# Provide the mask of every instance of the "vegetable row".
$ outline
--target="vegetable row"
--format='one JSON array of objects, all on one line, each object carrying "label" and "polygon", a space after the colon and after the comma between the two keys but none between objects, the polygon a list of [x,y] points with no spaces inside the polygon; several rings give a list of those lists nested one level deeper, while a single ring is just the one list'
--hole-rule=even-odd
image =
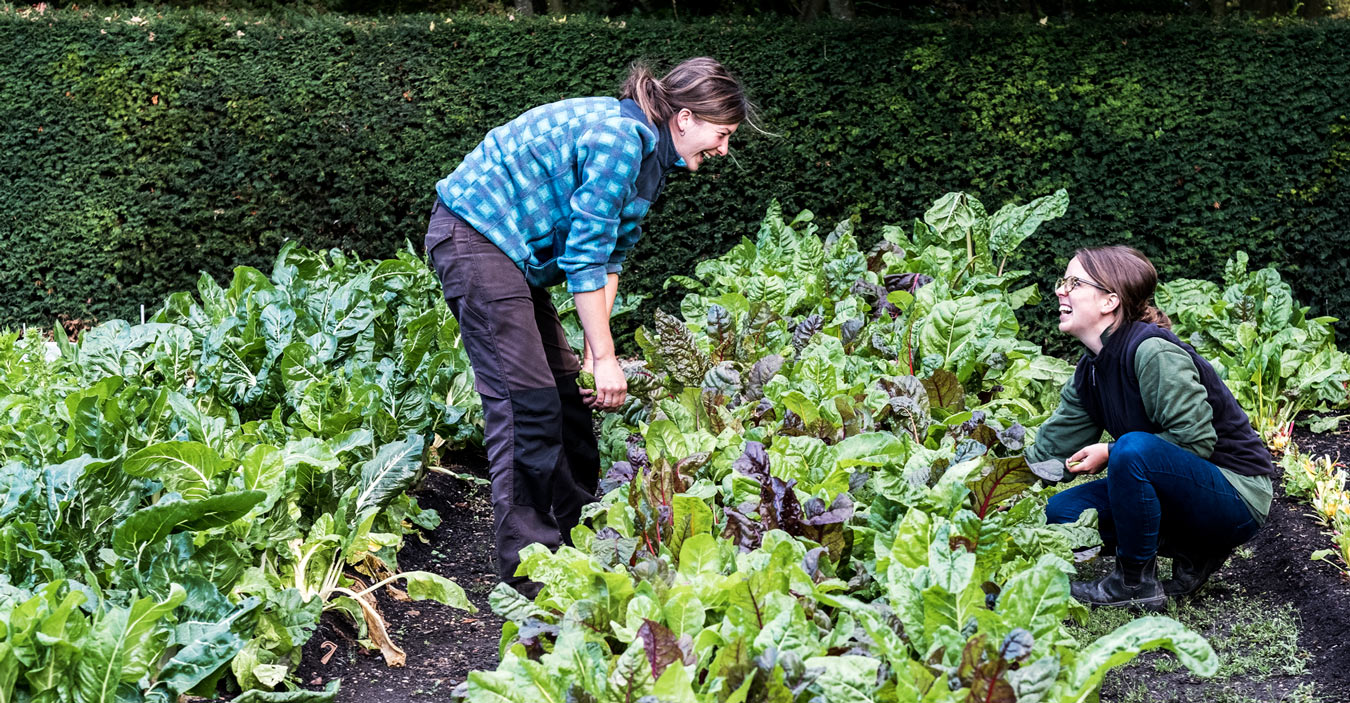
[{"label": "vegetable row", "polygon": [[[1311,555],[1313,560],[1324,560],[1350,576],[1350,482],[1344,464],[1327,456],[1315,457],[1301,452],[1296,445],[1290,444],[1279,462],[1284,472],[1284,486],[1287,494],[1308,502],[1314,510],[1313,517],[1326,528],[1332,543],[1332,548],[1315,550]],[[1339,564],[1332,560],[1333,556],[1339,560]]]},{"label": "vegetable row", "polygon": [[54,352],[35,334],[0,334],[0,701],[173,701],[186,694],[213,696],[219,691],[248,690],[240,700],[331,700],[336,689],[298,692],[291,675],[323,609],[345,610],[392,664],[404,655],[385,631],[371,592],[396,582],[410,597],[472,608],[457,585],[436,574],[398,571],[397,548],[408,532],[433,528],[441,518],[405,493],[423,472],[436,435],[456,444],[476,440],[477,395],[433,273],[410,251],[380,263],[284,247],[270,275],[239,267],[226,289],[203,275],[196,295],[177,293],[144,325],[113,321],[90,330],[74,345],[58,329]]},{"label": "vegetable row", "polygon": [[758,234],[674,282],[688,289],[677,317],[661,313],[636,335],[645,358],[627,365],[630,401],[603,423],[602,451],[612,463],[586,521],[556,553],[535,546],[523,552],[521,571],[543,587],[532,601],[501,585],[492,595],[493,609],[506,618],[497,670],[473,672],[456,694],[470,701],[594,700],[755,701],[1093,701],[1105,672],[1149,648],[1169,648],[1197,673],[1213,673],[1218,661],[1206,641],[1168,618],[1141,618],[1092,643],[1074,641],[1063,622],[1087,614],[1069,595],[1073,550],[1098,543],[1093,513],[1068,526],[1044,523],[1044,480],[1062,477],[1063,465],[1029,464],[1022,454],[1035,427],[1046,418],[1072,368],[1019,338],[1015,310],[1039,299],[1025,272],[1007,270],[1008,255],[1043,221],[1064,213],[1063,192],[991,214],[966,194],[948,194],[909,228],[888,227],[876,248],[860,250],[848,221],[821,238],[809,212],[788,221],[772,206]]}]

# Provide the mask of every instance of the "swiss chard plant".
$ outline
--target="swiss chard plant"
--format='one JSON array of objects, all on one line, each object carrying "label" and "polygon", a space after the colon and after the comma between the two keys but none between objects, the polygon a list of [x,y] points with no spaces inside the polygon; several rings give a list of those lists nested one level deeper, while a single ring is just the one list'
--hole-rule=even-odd
[{"label": "swiss chard plant", "polygon": [[[1308,502],[1314,509],[1313,515],[1326,529],[1334,548],[1314,550],[1312,560],[1324,560],[1350,576],[1350,479],[1343,464],[1329,456],[1315,457],[1302,453],[1296,445],[1291,444],[1286,447],[1280,460],[1285,491],[1288,495]],[[1339,562],[1332,561],[1333,555]]]},{"label": "swiss chard plant", "polygon": [[476,439],[478,402],[457,333],[429,268],[410,252],[380,263],[284,247],[269,277],[250,267],[237,269],[227,288],[204,276],[195,295],[176,294],[144,325],[114,321],[95,327],[72,345],[57,328],[54,353],[33,333],[0,335],[0,587],[0,700],[174,701],[187,694],[214,696],[221,686],[248,691],[254,700],[330,700],[335,692],[298,693],[291,673],[323,609],[346,610],[392,663],[403,657],[373,605],[373,591],[397,582],[411,599],[430,598],[471,610],[460,587],[433,573],[399,571],[396,550],[407,533],[436,526],[440,516],[419,506],[406,492],[424,472],[427,449],[436,437],[456,444]]},{"label": "swiss chard plant", "polygon": [[889,228],[878,247],[862,252],[847,221],[822,238],[806,212],[788,222],[773,206],[757,236],[673,283],[689,289],[677,317],[660,313],[636,335],[645,358],[627,366],[631,401],[602,424],[602,448],[611,465],[569,548],[526,550],[520,573],[544,585],[533,602],[502,586],[493,595],[493,608],[506,618],[497,670],[472,673],[458,694],[472,701],[671,699],[685,701],[925,700],[1091,701],[1105,672],[1146,649],[1168,647],[1200,674],[1214,671],[1216,656],[1204,640],[1164,617],[1137,621],[1094,643],[1075,643],[1062,623],[1085,612],[1069,597],[1072,549],[1098,543],[1093,513],[1071,525],[1046,525],[1039,493],[1041,481],[1062,478],[1062,464],[1029,464],[1024,455],[1033,427],[1047,415],[1070,368],[1019,339],[1012,311],[1037,297],[1006,264],[1017,246],[1040,222],[1064,212],[1063,193],[988,216],[978,202],[960,193],[947,196],[910,229]]}]

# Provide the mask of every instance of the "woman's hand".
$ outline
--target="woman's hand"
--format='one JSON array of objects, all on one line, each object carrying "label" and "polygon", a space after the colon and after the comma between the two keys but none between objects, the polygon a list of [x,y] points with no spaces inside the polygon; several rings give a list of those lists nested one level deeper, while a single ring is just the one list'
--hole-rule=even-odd
[{"label": "woman's hand", "polygon": [[1069,472],[1079,474],[1084,473],[1095,474],[1106,468],[1108,463],[1109,449],[1107,443],[1097,443],[1083,448],[1070,457],[1065,464]]},{"label": "woman's hand", "polygon": [[588,354],[583,363],[583,369],[594,374],[595,390],[581,389],[581,394],[585,403],[593,409],[606,410],[618,409],[626,399],[626,377],[616,358],[612,357],[593,361]]},{"label": "woman's hand", "polygon": [[[606,410],[617,409],[626,399],[626,378],[617,360],[608,321],[613,299],[605,287],[596,290],[574,294],[577,313],[582,324],[584,335],[584,347],[582,370],[594,374],[595,388],[593,393],[585,389],[581,391],[585,403],[593,409]],[[610,275],[611,282],[617,285],[617,276]]]}]

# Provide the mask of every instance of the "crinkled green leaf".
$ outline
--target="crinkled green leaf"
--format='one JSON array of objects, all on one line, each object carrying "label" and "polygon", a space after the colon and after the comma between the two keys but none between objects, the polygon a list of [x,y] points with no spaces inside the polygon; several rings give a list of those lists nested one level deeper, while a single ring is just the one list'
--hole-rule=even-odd
[{"label": "crinkled green leaf", "polygon": [[192,690],[205,680],[214,678],[244,646],[246,642],[235,630],[241,620],[251,615],[261,603],[261,599],[251,597],[241,602],[235,611],[200,634],[198,639],[180,648],[163,667],[158,678],[177,696]]},{"label": "crinkled green leaf", "polygon": [[373,458],[361,465],[361,481],[356,506],[357,512],[363,512],[372,508],[383,508],[408,488],[422,466],[423,437],[410,432],[403,440],[382,445]]},{"label": "crinkled green leaf", "polygon": [[149,674],[149,666],[160,657],[168,643],[169,629],[162,621],[186,599],[186,591],[174,584],[167,599],[159,601],[149,598],[139,599],[126,608],[114,607],[101,613],[95,620],[79,646],[83,653],[75,673],[80,698],[87,703],[116,703],[122,683],[132,683]]},{"label": "crinkled green leaf", "polygon": [[205,530],[226,525],[244,516],[267,496],[261,491],[242,491],[223,494],[196,501],[166,500],[142,509],[131,515],[114,531],[112,544],[115,551],[122,555],[131,556],[141,547],[159,540],[178,529]]},{"label": "crinkled green leaf", "polygon": [[1063,216],[1067,210],[1069,198],[1066,190],[1060,189],[1051,195],[1040,197],[1025,205],[1019,206],[1008,204],[998,210],[992,217],[990,223],[990,249],[1003,257],[1008,256],[1044,222]]},{"label": "crinkled green leaf", "polygon": [[1042,555],[1033,567],[1018,572],[1005,584],[998,600],[998,609],[1007,623],[1027,629],[1033,636],[1041,652],[1050,645],[1051,636],[1060,627],[1060,623],[1067,617],[1069,605],[1069,581],[1065,571],[1067,566],[1061,558],[1053,555]]},{"label": "crinkled green leaf", "polygon": [[187,500],[199,500],[208,496],[212,491],[212,478],[225,467],[225,462],[216,451],[201,443],[175,441],[153,445],[136,452],[124,460],[122,468],[124,472],[133,476],[150,478],[161,482],[168,491],[180,493]]},{"label": "crinkled green leaf", "polygon": [[808,669],[817,669],[821,671],[811,686],[813,690],[818,690],[827,701],[869,702],[875,700],[877,672],[880,662],[874,658],[852,655],[842,655],[831,657],[815,657],[806,659],[804,663]]}]

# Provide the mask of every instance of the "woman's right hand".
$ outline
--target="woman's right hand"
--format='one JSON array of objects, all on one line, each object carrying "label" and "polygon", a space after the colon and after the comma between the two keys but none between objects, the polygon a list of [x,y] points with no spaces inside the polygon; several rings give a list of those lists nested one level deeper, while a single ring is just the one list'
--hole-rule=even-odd
[{"label": "woman's right hand", "polygon": [[610,357],[591,361],[595,382],[595,388],[593,392],[585,389],[581,391],[584,400],[589,407],[600,410],[613,410],[621,406],[626,399],[627,384],[625,375],[616,358]]},{"label": "woman's right hand", "polygon": [[1109,449],[1107,443],[1097,443],[1083,448],[1067,459],[1066,464],[1067,470],[1075,474],[1084,473],[1095,474],[1108,467]]}]

